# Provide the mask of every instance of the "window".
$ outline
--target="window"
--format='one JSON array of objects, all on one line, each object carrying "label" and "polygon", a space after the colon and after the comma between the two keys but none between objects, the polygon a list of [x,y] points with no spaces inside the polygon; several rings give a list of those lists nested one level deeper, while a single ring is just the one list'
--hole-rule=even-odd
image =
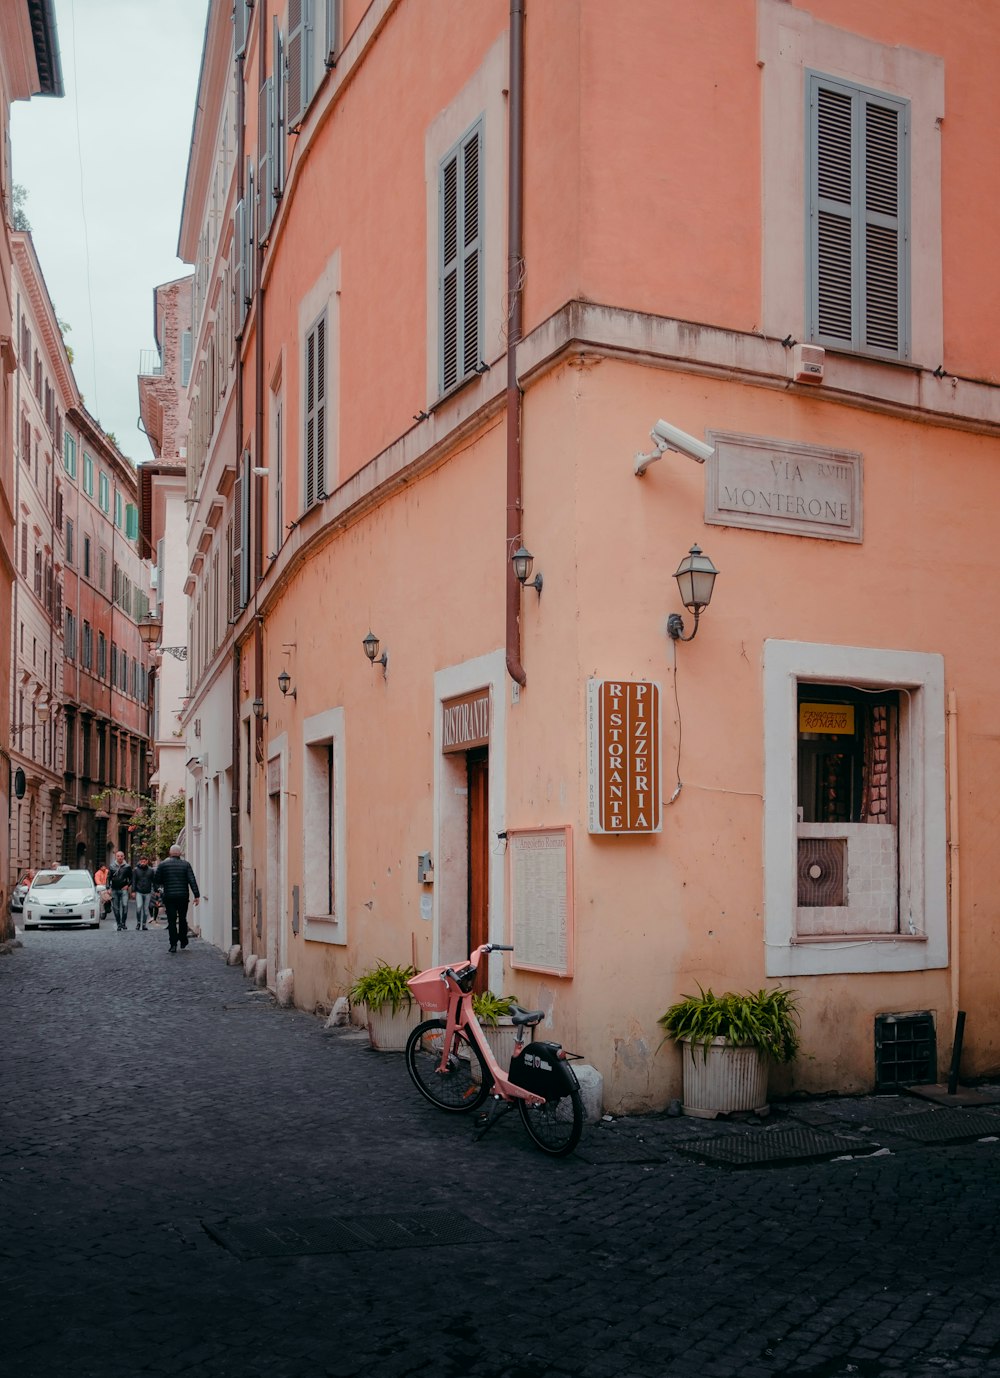
[{"label": "window", "polygon": [[928,969],[947,965],[947,939],[943,663],[940,656],[768,640],[765,646],[765,895],[767,974],[773,976]]},{"label": "window", "polygon": [[29,540],[28,523],[22,520],[21,529],[21,577],[26,580],[28,576],[28,550]]},{"label": "window", "polygon": [[67,433],[64,436],[64,467],[67,474],[74,479],[77,477],[77,447],[75,439]]},{"label": "window", "polygon": [[104,548],[100,548],[98,559],[98,585],[101,590],[105,590],[107,586],[107,552]]},{"label": "window", "polygon": [[272,442],[270,462],[269,493],[273,524],[273,550],[275,554],[280,550],[285,538],[283,508],[283,395],[280,391],[274,391],[271,396],[272,416]]},{"label": "window", "polygon": [[116,527],[120,530],[123,525],[124,502],[122,494],[116,489],[114,493],[114,522]]},{"label": "window", "polygon": [[98,499],[101,510],[107,514],[110,512],[110,481],[108,476],[105,472],[100,471],[99,476]]},{"label": "window", "polygon": [[812,73],[808,75],[807,156],[809,215],[807,282],[809,338],[824,344],[905,359],[909,354],[908,307],[909,257],[909,103]]},{"label": "window", "polygon": [[92,668],[93,660],[93,633],[91,625],[88,621],[84,620],[82,627],[81,654],[81,666],[88,670]]},{"label": "window", "polygon": [[66,522],[65,545],[65,556],[67,565],[72,565],[74,562],[74,522],[68,518]]},{"label": "window", "polygon": [[125,509],[125,533],[127,538],[131,540],[138,540],[138,509],[134,504],[128,503]]},{"label": "window", "polygon": [[34,578],[33,583],[34,591],[37,597],[41,598],[43,591],[43,555],[41,550],[36,546],[34,554]]},{"label": "window", "polygon": [[64,653],[66,660],[76,660],[76,622],[72,611],[67,610],[65,614],[64,645]]},{"label": "window", "polygon": [[92,497],[94,492],[94,459],[84,451],[83,460],[83,486],[85,494]]},{"label": "window", "polygon": [[89,579],[91,576],[91,540],[90,536],[84,536],[83,543],[83,575]]},{"label": "window", "polygon": [[304,804],[303,815],[305,820],[303,894],[305,913],[305,935],[306,939],[333,943],[346,943],[347,937],[344,905],[346,857],[345,801],[343,789],[344,767],[344,713],[342,709],[331,709],[305,721]]},{"label": "window", "polygon": [[802,7],[761,1],[758,5],[757,53],[762,86],[762,330],[780,339],[799,320],[804,338],[881,359],[905,358],[934,369],[944,354],[942,223],[942,121],[945,116],[945,61],[939,54],[877,41],[816,19]]},{"label": "window", "polygon": [[439,239],[440,391],[446,392],[474,372],[482,357],[482,319],[483,273],[481,230],[482,195],[481,174],[482,126],[481,121],[449,152],[441,163],[439,179],[440,218]]},{"label": "window", "polygon": [[251,555],[250,548],[250,505],[251,495],[250,452],[246,449],[241,456],[234,491],[234,506],[235,510],[231,570],[232,568],[233,612],[235,616],[249,601]]},{"label": "window", "polygon": [[325,311],[308,333],[305,344],[304,373],[305,384],[304,407],[305,426],[304,443],[305,473],[304,478],[304,507],[307,509],[326,496],[326,357],[327,319]]},{"label": "window", "polygon": [[32,451],[32,430],[30,420],[25,414],[21,421],[21,457],[30,467]]},{"label": "window", "polygon": [[188,329],[181,334],[181,386],[186,389],[190,379],[192,359],[192,331]]},{"label": "window", "polygon": [[98,676],[102,679],[106,677],[107,671],[107,640],[104,632],[99,631],[97,641],[97,663],[96,668]]}]

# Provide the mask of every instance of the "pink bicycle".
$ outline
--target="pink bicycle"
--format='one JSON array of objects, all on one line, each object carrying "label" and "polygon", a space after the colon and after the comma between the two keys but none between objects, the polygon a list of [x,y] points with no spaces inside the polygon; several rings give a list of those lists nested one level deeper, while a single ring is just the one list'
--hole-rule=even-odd
[{"label": "pink bicycle", "polygon": [[544,1011],[527,1011],[514,1006],[511,1017],[517,1033],[509,1072],[504,1073],[485,1038],[472,1006],[472,990],[480,957],[493,951],[513,951],[511,946],[485,943],[473,952],[464,967],[438,966],[421,972],[407,983],[424,1011],[445,1009],[445,1016],[427,1019],[411,1032],[405,1050],[406,1066],[417,1089],[436,1107],[453,1112],[470,1112],[491,1098],[491,1107],[480,1116],[479,1138],[501,1114],[517,1105],[527,1134],[539,1149],[553,1156],[566,1156],[575,1148],[581,1136],[584,1115],[578,1080],[568,1059],[578,1056],[564,1051],[558,1043],[537,1041],[524,1045],[526,1030],[535,1028],[544,1017]]}]

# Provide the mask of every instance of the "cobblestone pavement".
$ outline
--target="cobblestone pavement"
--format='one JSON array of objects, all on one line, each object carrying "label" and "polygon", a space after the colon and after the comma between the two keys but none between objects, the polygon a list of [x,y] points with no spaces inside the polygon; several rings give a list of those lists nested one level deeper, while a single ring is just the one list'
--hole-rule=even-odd
[{"label": "cobblestone pavement", "polygon": [[[0,965],[4,1095],[0,1139],[0,1286],[4,1370],[15,1378],[132,1378],[137,1375],[493,1378],[766,1378],[937,1378],[1000,1373],[1000,1143],[929,1146],[871,1124],[921,1105],[899,1098],[811,1102],[752,1128],[661,1117],[589,1127],[576,1156],[559,1162],[537,1153],[512,1115],[475,1143],[467,1118],[439,1113],[412,1091],[400,1056],[373,1053],[356,1033],[327,1032],[318,1017],[275,1007],[215,950],[196,941],[188,952],[168,957],[165,930],[118,934],[106,922],[100,932],[33,932]],[[685,1153],[698,1138],[768,1133],[791,1125],[846,1133],[882,1154],[745,1171],[706,1164]]]}]

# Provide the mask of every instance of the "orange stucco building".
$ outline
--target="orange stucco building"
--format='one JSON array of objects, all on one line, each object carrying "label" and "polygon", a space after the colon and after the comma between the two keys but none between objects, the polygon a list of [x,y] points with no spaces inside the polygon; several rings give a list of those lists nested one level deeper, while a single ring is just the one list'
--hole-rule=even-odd
[{"label": "orange stucco building", "polygon": [[[799,992],[804,1054],[780,1084],[812,1092],[935,1079],[950,1053],[956,1011],[968,1012],[963,1070],[982,1074],[1000,1065],[992,805],[996,661],[983,615],[1000,591],[990,524],[997,483],[1000,351],[988,299],[1000,207],[980,194],[984,147],[1000,98],[980,53],[1000,36],[996,7],[971,0],[945,22],[931,1],[632,0],[609,11],[595,0],[242,1],[210,4],[180,236],[181,256],[195,268],[187,469],[189,512],[188,851],[206,893],[205,934],[291,972],[297,1005],[329,1003],[375,960],[425,965],[463,956],[472,940],[514,941],[513,965],[492,957],[491,982],[546,1010],[552,1029],[600,1070],[609,1108],[661,1108],[679,1089],[679,1058],[660,1042],[657,1016],[696,985],[745,990],[779,979]],[[696,543],[720,573],[691,642],[667,633],[670,613],[694,628],[671,576]],[[511,557],[524,546],[535,562],[522,587]]]}]

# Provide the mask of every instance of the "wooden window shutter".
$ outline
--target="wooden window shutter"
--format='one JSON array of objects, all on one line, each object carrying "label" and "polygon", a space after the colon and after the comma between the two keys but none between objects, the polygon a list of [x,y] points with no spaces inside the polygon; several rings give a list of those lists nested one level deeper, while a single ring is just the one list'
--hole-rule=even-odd
[{"label": "wooden window shutter", "polygon": [[243,468],[242,462],[237,465],[237,472],[234,488],[234,520],[232,526],[232,548],[231,559],[232,581],[231,620],[235,618],[242,607],[241,594],[243,583],[243,567],[245,556],[242,543],[243,531],[242,515],[243,493]]},{"label": "wooden window shutter", "polygon": [[241,490],[237,513],[240,526],[240,546],[242,553],[238,594],[240,608],[245,607],[249,600],[250,588],[251,555],[250,524],[250,510],[252,491],[250,471],[251,457],[249,449],[245,449],[241,459]]},{"label": "wooden window shutter", "polygon": [[440,373],[441,391],[447,391],[475,370],[480,361],[482,348],[482,242],[481,235],[482,201],[481,176],[482,127],[478,124],[441,163],[439,206],[440,230],[440,316],[441,334]]},{"label": "wooden window shutter", "polygon": [[247,313],[247,298],[245,288],[245,275],[244,259],[246,234],[245,229],[245,199],[240,198],[235,207],[233,244],[234,260],[233,280],[234,284],[234,334],[239,338]]},{"label": "wooden window shutter", "polygon": [[273,78],[267,78],[261,86],[258,95],[258,152],[257,175],[257,225],[259,242],[262,246],[266,241],[273,214],[273,201],[271,189],[271,122],[270,113]]},{"label": "wooden window shutter", "polygon": [[285,167],[285,84],[282,79],[283,61],[283,41],[277,18],[273,17],[272,41],[273,61],[273,98],[270,108],[270,120],[268,136],[271,153],[270,169],[271,179],[271,193],[276,204],[281,199],[284,189]]},{"label": "wooden window shutter", "polygon": [[809,230],[807,288],[807,319],[810,338],[825,344],[894,357],[908,357],[908,103],[814,75],[810,76],[808,148]]},{"label": "wooden window shutter", "polygon": [[296,129],[300,124],[311,96],[309,56],[311,20],[311,0],[289,0],[288,6],[286,56],[287,116],[289,129]]},{"label": "wooden window shutter", "polygon": [[304,365],[305,375],[305,423],[304,446],[305,462],[304,485],[304,508],[308,509],[326,493],[325,437],[326,433],[326,341],[327,321],[324,313],[306,337]]},{"label": "wooden window shutter", "polygon": [[340,51],[340,32],[339,28],[340,10],[340,0],[326,0],[325,11],[325,64],[329,69],[334,67]]},{"label": "wooden window shutter", "polygon": [[234,34],[234,54],[237,58],[245,52],[248,35],[248,15],[245,0],[234,0],[233,12]]}]

